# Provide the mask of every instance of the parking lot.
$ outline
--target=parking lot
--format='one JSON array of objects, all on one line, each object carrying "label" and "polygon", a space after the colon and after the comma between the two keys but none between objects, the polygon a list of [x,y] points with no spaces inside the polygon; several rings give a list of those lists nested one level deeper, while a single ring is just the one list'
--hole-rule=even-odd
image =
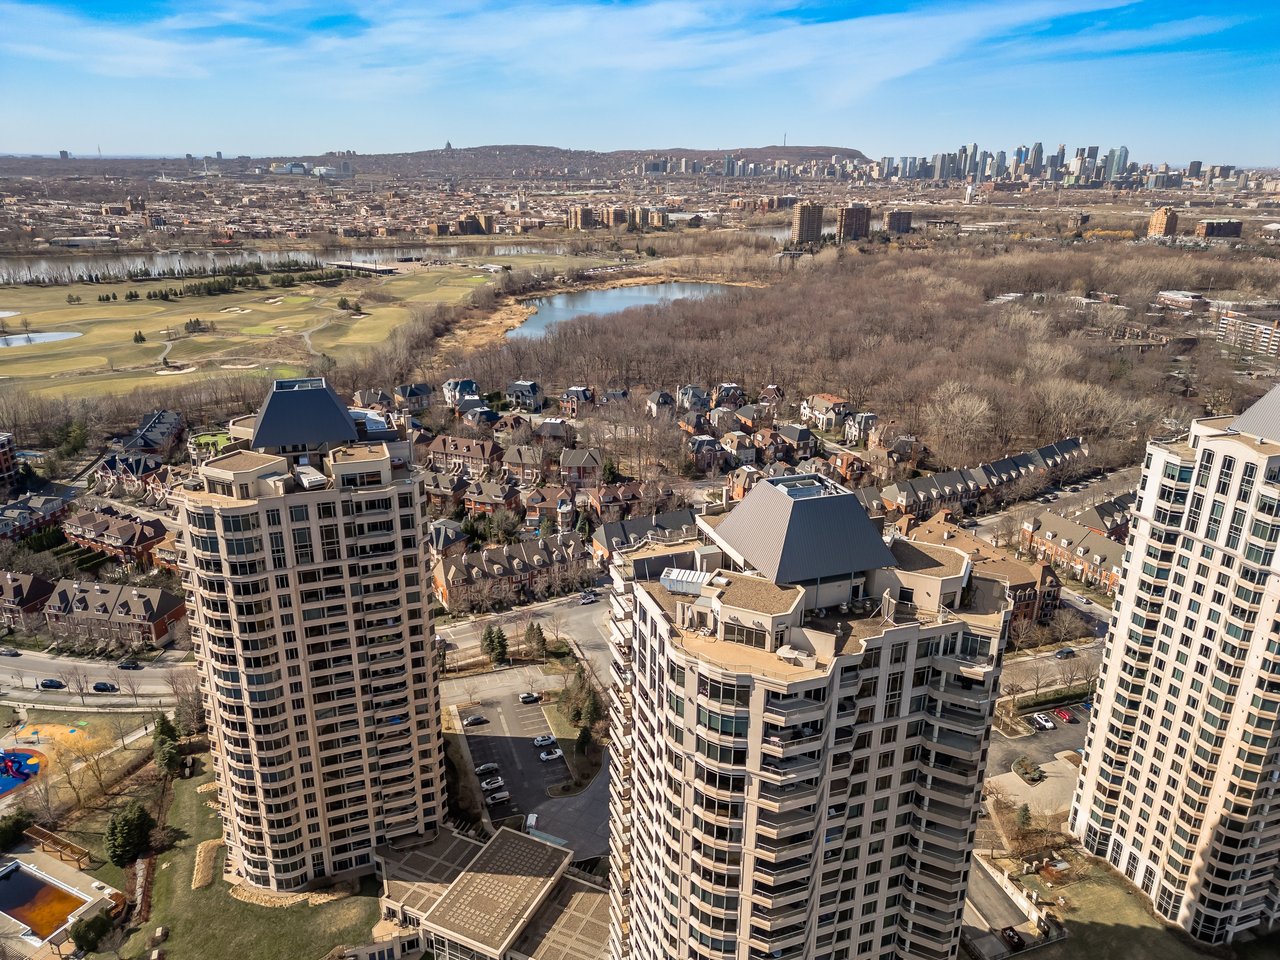
[{"label": "parking lot", "polygon": [[503,697],[488,699],[481,704],[458,709],[461,717],[479,715],[487,719],[486,723],[464,728],[475,768],[491,762],[498,764],[499,773],[482,775],[481,780],[497,775],[505,781],[504,789],[511,794],[511,801],[489,808],[493,819],[533,812],[547,800],[547,788],[565,781],[567,774],[564,760],[540,761],[539,754],[544,748],[533,747],[534,737],[551,734],[540,704],[520,704],[515,694]]},{"label": "parking lot", "polygon": [[[1027,735],[1014,738],[1007,737],[995,729],[992,733],[988,768],[989,776],[1008,772],[1016,759],[1024,755],[1033,761],[1042,764],[1051,760],[1059,753],[1083,748],[1088,726],[1090,713],[1077,704],[1068,708],[1078,721],[1070,724],[1059,719],[1048,709],[1029,711],[1020,722]],[[1057,726],[1052,730],[1034,731],[1026,719],[1036,712],[1047,713]]]}]

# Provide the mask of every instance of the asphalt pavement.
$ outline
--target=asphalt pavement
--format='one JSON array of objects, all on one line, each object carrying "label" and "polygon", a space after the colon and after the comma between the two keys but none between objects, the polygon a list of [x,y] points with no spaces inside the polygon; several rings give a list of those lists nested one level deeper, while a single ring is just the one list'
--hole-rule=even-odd
[{"label": "asphalt pavement", "polygon": [[1090,713],[1077,704],[1068,709],[1078,719],[1077,723],[1067,723],[1060,720],[1047,710],[1029,712],[1026,717],[1035,712],[1045,712],[1055,721],[1056,729],[1046,731],[1033,731],[1025,719],[1020,721],[1021,727],[1027,734],[1012,739],[993,728],[988,756],[987,776],[993,776],[1009,772],[1015,760],[1024,755],[1034,762],[1041,764],[1051,761],[1058,753],[1083,748],[1086,737]]},{"label": "asphalt pavement", "polygon": [[[65,702],[79,703],[79,697],[70,688],[67,676],[78,668],[91,682],[107,681],[120,686],[124,700],[132,702],[132,691],[128,684],[135,683],[140,697],[171,699],[171,691],[167,678],[175,671],[195,670],[193,664],[179,662],[181,654],[166,652],[153,662],[145,662],[142,671],[123,671],[118,668],[115,660],[97,660],[55,655],[42,652],[22,650],[15,657],[0,657],[0,687],[5,693],[28,699],[48,700],[50,704]],[[38,687],[41,679],[58,679],[68,684],[68,691],[43,691]],[[104,694],[91,694],[96,699]]]},{"label": "asphalt pavement", "polygon": [[976,911],[989,929],[996,930],[1010,926],[1016,927],[1028,922],[1026,915],[1009,897],[985,868],[975,862],[970,868],[969,881],[966,893],[966,907]]}]

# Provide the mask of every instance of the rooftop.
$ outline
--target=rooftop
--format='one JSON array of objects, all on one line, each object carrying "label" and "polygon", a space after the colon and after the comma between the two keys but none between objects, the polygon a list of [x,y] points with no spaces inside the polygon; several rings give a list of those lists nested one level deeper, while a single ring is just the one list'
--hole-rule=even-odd
[{"label": "rooftop", "polygon": [[719,571],[708,585],[719,588],[721,602],[730,606],[770,615],[783,614],[793,609],[803,599],[804,591],[799,587],[781,587],[764,578]]},{"label": "rooftop", "polygon": [[282,465],[282,459],[273,455],[257,453],[249,451],[235,451],[224,455],[212,458],[205,463],[206,467],[229,472],[242,472],[260,469],[272,465]]},{"label": "rooftop", "polygon": [[569,850],[507,828],[500,829],[424,917],[424,922],[451,939],[490,955],[503,956],[546,898],[573,856]]},{"label": "rooftop", "polygon": [[358,435],[346,405],[324,379],[317,377],[276,381],[257,413],[251,445],[256,449],[277,448],[298,445],[310,447],[355,441]]},{"label": "rooftop", "polygon": [[514,950],[534,960],[603,960],[608,954],[609,914],[609,895],[605,890],[573,878],[569,878],[562,882],[528,925],[514,945]]},{"label": "rooftop", "polygon": [[965,555],[953,548],[930,543],[895,539],[889,547],[899,569],[905,572],[920,573],[941,578],[959,576],[964,570],[966,560]]}]

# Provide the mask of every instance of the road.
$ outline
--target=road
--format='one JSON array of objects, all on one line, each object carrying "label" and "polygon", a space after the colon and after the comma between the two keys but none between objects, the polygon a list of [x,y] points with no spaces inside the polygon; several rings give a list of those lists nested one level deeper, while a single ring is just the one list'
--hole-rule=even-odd
[{"label": "road", "polygon": [[1002,692],[1008,694],[1016,690],[1022,696],[1037,690],[1062,685],[1072,685],[1096,675],[1101,666],[1105,648],[1105,639],[1099,638],[1078,643],[1071,648],[1076,652],[1075,656],[1066,660],[1057,659],[1053,650],[1012,657],[1006,660],[1001,677]]},{"label": "road", "polygon": [[1009,926],[1017,927],[1028,922],[1026,915],[1009,897],[985,868],[976,863],[970,868],[969,881],[966,893],[966,909],[975,909],[990,930],[997,930]]},{"label": "road", "polygon": [[54,698],[51,702],[79,702],[79,696],[63,691],[37,691],[41,679],[61,679],[66,682],[66,674],[78,668],[83,671],[90,682],[109,681],[123,688],[130,703],[132,691],[125,685],[131,681],[136,683],[139,695],[169,697],[171,691],[166,679],[174,671],[194,670],[193,664],[177,662],[179,654],[165,653],[156,662],[148,664],[140,671],[123,671],[117,668],[114,661],[93,660],[53,655],[41,652],[22,650],[19,656],[0,658],[0,687],[13,692],[23,691],[27,696],[40,692],[41,699]]}]

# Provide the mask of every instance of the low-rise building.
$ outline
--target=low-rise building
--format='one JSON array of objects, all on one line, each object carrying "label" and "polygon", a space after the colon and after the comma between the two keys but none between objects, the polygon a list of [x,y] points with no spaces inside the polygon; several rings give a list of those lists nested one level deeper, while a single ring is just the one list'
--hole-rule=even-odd
[{"label": "low-rise building", "polygon": [[602,477],[603,459],[601,454],[598,450],[587,448],[566,448],[561,451],[560,460],[560,475],[565,484],[578,488],[598,485]]},{"label": "low-rise building", "polygon": [[800,416],[803,421],[827,432],[835,431],[851,412],[850,403],[845,399],[826,392],[806,397],[801,403]]},{"label": "low-rise building", "polygon": [[514,484],[507,481],[476,480],[471,482],[464,493],[464,507],[469,517],[490,516],[500,510],[519,512],[522,508],[519,490]]},{"label": "low-rise building", "polygon": [[427,446],[426,455],[429,464],[440,469],[462,472],[469,476],[479,476],[496,468],[502,461],[503,451],[500,445],[491,440],[462,438],[443,434],[434,439]]},{"label": "low-rise building", "polygon": [[0,624],[11,627],[28,629],[43,620],[43,609],[54,588],[54,584],[31,574],[0,571]]},{"label": "low-rise building", "polygon": [[131,645],[149,645],[158,649],[173,641],[175,628],[186,619],[186,605],[183,599],[159,589],[64,579],[55,586],[44,608],[45,618],[54,635],[70,631],[79,636]]},{"label": "low-rise building", "polygon": [[1020,532],[1020,544],[1023,551],[1062,570],[1067,571],[1077,580],[1100,589],[1108,595],[1113,595],[1120,583],[1124,545],[1079,523],[1049,511],[1043,511],[1024,523]]},{"label": "low-rise building", "polygon": [[504,395],[506,402],[513,407],[528,412],[540,412],[545,402],[545,395],[541,386],[537,381],[529,379],[520,379],[512,382],[507,385]]},{"label": "low-rise building", "polygon": [[432,574],[438,600],[449,611],[488,610],[542,599],[577,589],[590,578],[595,569],[590,550],[576,533],[564,533],[551,537],[470,551],[460,556],[442,558],[434,565]]},{"label": "low-rise building", "polygon": [[0,540],[19,541],[58,524],[69,513],[70,501],[57,497],[38,495],[27,495],[0,506]]},{"label": "low-rise building", "polygon": [[166,527],[161,521],[144,519],[122,514],[110,507],[100,509],[74,512],[63,521],[63,530],[68,540],[93,551],[111,556],[122,563],[148,566],[152,561],[151,555],[154,548],[166,535]]},{"label": "low-rise building", "polygon": [[146,415],[134,431],[122,439],[120,448],[126,452],[139,453],[167,454],[180,441],[185,425],[181,412],[161,409]]}]

